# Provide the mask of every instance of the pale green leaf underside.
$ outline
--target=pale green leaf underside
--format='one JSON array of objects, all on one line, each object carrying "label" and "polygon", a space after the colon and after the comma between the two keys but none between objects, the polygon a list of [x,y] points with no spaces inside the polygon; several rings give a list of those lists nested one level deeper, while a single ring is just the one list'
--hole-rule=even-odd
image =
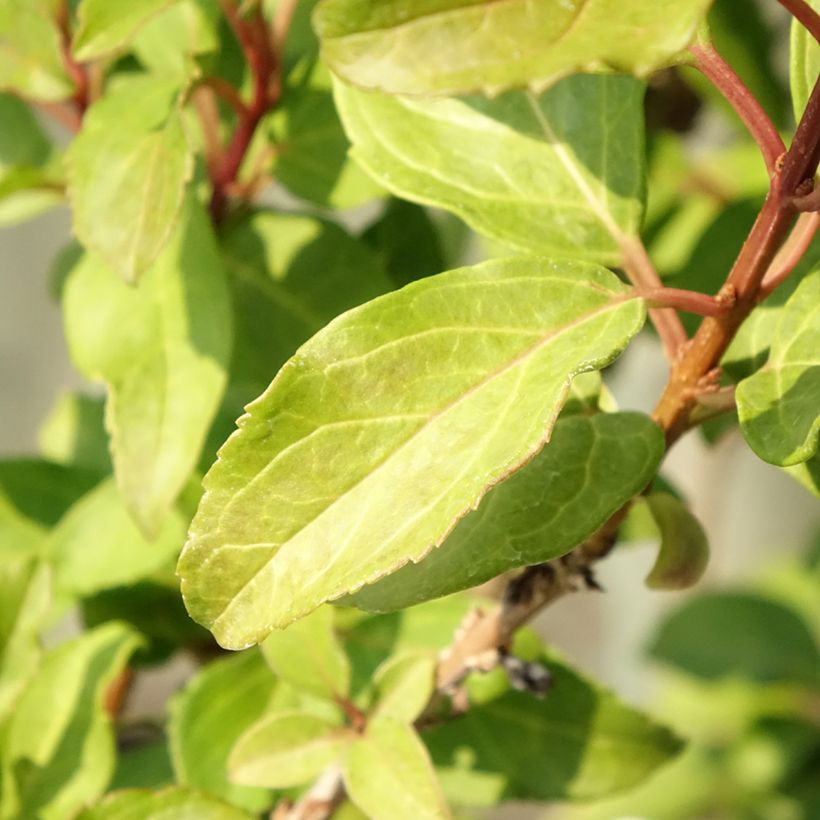
[{"label": "pale green leaf underside", "polygon": [[736,393],[739,419],[744,436],[751,447],[763,460],[782,466],[794,465],[812,457],[817,451],[820,428],[820,268],[804,278],[783,309],[771,347],[769,359],[765,367],[739,384]]},{"label": "pale green leaf underside", "polygon": [[427,751],[413,728],[392,719],[381,717],[370,720],[365,735],[351,746],[344,764],[344,782],[351,799],[371,820],[445,820],[452,816],[443,798]]},{"label": "pale green leaf underside", "polygon": [[74,212],[74,231],[82,244],[99,255],[128,282],[135,282],[157,256],[172,232],[181,209],[186,185],[193,171],[193,159],[175,103],[178,88],[176,83],[146,75],[123,80],[90,108],[83,121],[83,128],[67,152],[69,194]]},{"label": "pale green leaf underside", "polygon": [[643,83],[628,77],[581,75],[569,77],[539,97],[526,92],[511,92],[491,101],[478,97],[455,99],[414,99],[362,91],[337,81],[335,85],[336,103],[352,145],[352,156],[382,185],[402,198],[450,209],[479,232],[522,250],[550,254],[565,254],[606,264],[621,264],[624,247],[640,229],[644,200]]},{"label": "pale green leaf underside", "polygon": [[91,60],[105,55],[122,47],[148,19],[163,8],[171,4],[174,0],[140,0],[136,3],[131,0],[81,0],[78,11],[78,27],[72,43],[72,50],[76,58],[81,61]]},{"label": "pale green leaf underside", "polygon": [[172,787],[156,792],[150,792],[143,789],[130,789],[111,793],[96,805],[79,815],[78,820],[251,820],[256,816],[222,802],[211,796],[185,788]]},{"label": "pale green leaf underside", "polygon": [[204,481],[206,489],[178,567],[188,611],[228,648],[244,648],[316,608],[429,553],[494,484],[506,478],[539,450],[548,438],[574,374],[602,367],[614,359],[644,323],[644,304],[611,273],[590,263],[522,257],[494,261],[421,280],[340,316],[301,348],[241,420]]},{"label": "pale green leaf underside", "polygon": [[373,684],[375,695],[371,710],[371,716],[388,717],[403,723],[410,724],[419,716],[427,705],[435,687],[436,659],[431,651],[424,652],[416,651],[393,655],[380,665],[373,677]]},{"label": "pale green leaf underside", "polygon": [[[790,80],[792,101],[795,117],[798,121],[802,115],[811,92],[820,71],[820,46],[812,35],[804,26],[795,19],[792,22],[790,48]],[[805,0],[816,11],[820,12],[820,0]]]},{"label": "pale green leaf underside", "polygon": [[73,361],[85,376],[104,380],[110,388],[105,418],[110,432],[118,486],[128,506],[144,533],[155,534],[192,471],[225,387],[230,345],[230,308],[224,274],[207,215],[192,194],[188,195],[180,220],[168,244],[136,288],[125,284],[99,258],[86,254],[70,272],[65,287],[63,305],[68,342]]},{"label": "pale green leaf underside", "polygon": [[314,14],[314,24],[322,42],[323,58],[335,73],[358,86],[399,94],[449,94],[480,90],[493,94],[511,87],[531,87],[538,90],[573,72],[613,70],[643,76],[671,62],[687,47],[712,0],[504,0],[486,3],[479,0],[427,0],[413,4],[402,0],[386,0],[376,3],[365,0],[325,0]]},{"label": "pale green leaf underside", "polygon": [[350,603],[371,611],[392,611],[480,584],[508,570],[549,560],[570,550],[593,532],[630,498],[641,491],[652,478],[665,448],[661,430],[646,416],[634,412],[589,417],[580,416],[563,419],[557,423],[548,446],[516,474],[493,490],[477,510],[461,520],[443,545],[417,564],[410,564],[352,596]]}]

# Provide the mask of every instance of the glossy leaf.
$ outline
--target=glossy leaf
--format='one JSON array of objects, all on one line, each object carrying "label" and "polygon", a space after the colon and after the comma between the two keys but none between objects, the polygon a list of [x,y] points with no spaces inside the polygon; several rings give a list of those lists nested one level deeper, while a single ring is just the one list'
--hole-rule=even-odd
[{"label": "glossy leaf", "polygon": [[529,86],[539,90],[562,77],[580,71],[614,70],[643,76],[676,60],[689,44],[711,0],[570,0],[511,1],[491,4],[470,0],[433,0],[409,5],[401,0],[365,4],[356,0],[324,0],[314,16],[314,24],[322,42],[323,57],[334,72],[359,86],[400,94],[460,93],[480,89],[492,94],[511,87]]},{"label": "glossy leaf", "polygon": [[515,475],[492,491],[477,510],[461,520],[443,545],[418,564],[410,564],[352,596],[351,603],[372,611],[389,611],[477,585],[511,569],[550,560],[566,552],[590,535],[630,498],[641,491],[653,477],[664,451],[663,436],[659,428],[646,416],[634,413],[571,417],[558,421],[549,445]]},{"label": "glossy leaf", "polygon": [[653,567],[646,579],[647,586],[656,589],[684,589],[693,585],[700,579],[708,564],[709,548],[706,536],[699,522],[680,500],[668,493],[654,492],[647,497],[648,506],[661,534],[660,550]]},{"label": "glossy leaf", "polygon": [[650,652],[654,658],[701,678],[712,679],[741,676],[758,682],[789,681],[817,682],[820,677],[820,648],[804,620],[792,608],[750,593],[716,592],[700,596],[689,601],[672,614],[660,628],[651,643]]},{"label": "glossy leaf", "polygon": [[232,782],[274,788],[284,788],[305,784],[338,759],[354,736],[352,732],[307,712],[285,711],[267,715],[252,725],[238,740],[231,753],[228,763],[229,776]]},{"label": "glossy leaf", "polygon": [[333,625],[334,613],[332,607],[320,607],[308,616],[282,630],[272,632],[262,644],[262,651],[265,658],[278,675],[298,690],[333,700],[346,697],[350,687],[350,665],[342,647],[335,634]]},{"label": "glossy leaf", "polygon": [[207,626],[224,646],[236,648],[255,643],[325,602],[350,592],[411,560],[418,561],[445,538],[459,518],[476,505],[491,486],[511,474],[544,446],[574,374],[601,367],[616,357],[644,322],[644,305],[609,272],[587,263],[514,257],[421,280],[341,316],[299,349],[263,395],[251,405],[204,481],[206,490],[178,567],[187,606],[194,619]]},{"label": "glossy leaf", "polygon": [[115,749],[110,721],[103,707],[106,688],[139,644],[137,635],[121,624],[111,623],[61,645],[46,655],[16,706],[3,736],[2,796],[0,800],[0,815],[4,817],[36,817],[45,820],[60,820],[69,817],[102,794],[114,769]]},{"label": "glossy leaf", "polygon": [[81,813],[76,820],[169,820],[173,818],[180,820],[249,820],[256,816],[229,805],[207,794],[180,787],[174,787],[155,792],[148,792],[142,789],[124,790],[111,793],[97,804]]},{"label": "glossy leaf", "polygon": [[54,102],[70,97],[74,89],[65,67],[60,48],[60,37],[56,22],[56,4],[54,0],[1,0],[0,5],[0,89],[7,89],[30,99]]},{"label": "glossy leaf", "polygon": [[[798,121],[802,115],[811,92],[820,71],[820,46],[815,39],[803,25],[795,19],[792,21],[790,51],[790,76],[792,101],[795,117]],[[806,0],[807,4],[817,12],[820,12],[820,2],[816,0]]]},{"label": "glossy leaf", "polygon": [[82,597],[104,589],[135,582],[161,567],[170,563],[178,553],[185,536],[185,521],[180,513],[173,511],[166,519],[155,540],[149,541],[141,533],[132,520],[112,479],[106,479],[72,507],[50,534],[46,547],[47,554],[55,569],[55,584],[61,592]]},{"label": "glossy leaf", "polygon": [[179,88],[175,82],[147,75],[137,75],[121,81],[89,109],[83,119],[83,127],[67,152],[69,194],[73,209],[75,234],[83,245],[100,256],[127,282],[135,282],[153,262],[173,233],[182,208],[185,189],[193,170],[193,159],[176,105]]},{"label": "glossy leaf", "polygon": [[435,687],[436,660],[431,652],[413,652],[394,655],[382,664],[376,671],[373,678],[375,694],[371,715],[381,717],[387,717],[409,725],[419,716],[426,706]]},{"label": "glossy leaf", "polygon": [[681,751],[681,742],[669,731],[644,714],[623,704],[611,693],[593,684],[553,657],[542,658],[554,679],[548,696],[540,700],[529,694],[510,690],[485,704],[475,705],[457,721],[446,723],[424,734],[447,797],[467,805],[491,805],[503,799],[542,800],[592,800],[626,789],[642,781]]},{"label": "glossy leaf", "polygon": [[820,431],[820,286],[820,268],[803,279],[783,309],[772,341],[769,359],[762,369],[739,384],[736,391],[739,419],[744,436],[751,447],[762,459],[783,467],[806,461],[816,453]]},{"label": "glossy leaf", "polygon": [[368,93],[337,82],[335,99],[352,144],[351,155],[375,178],[394,194],[417,202],[440,206],[456,213],[477,231],[522,250],[548,254],[559,253],[610,264],[620,264],[624,247],[640,229],[644,192],[642,99],[644,84],[627,77],[578,75],[566,79],[541,96],[515,91],[494,100],[479,98],[429,100]]},{"label": "glossy leaf", "polygon": [[117,478],[124,500],[144,532],[155,535],[192,471],[224,390],[230,345],[230,315],[224,274],[210,226],[202,207],[190,196],[181,219],[167,246],[136,289],[125,284],[97,258],[86,254],[71,272],[65,288],[64,311],[69,348],[75,364],[88,378],[104,379],[110,389],[106,411]]},{"label": "glossy leaf", "polygon": [[170,703],[168,730],[172,761],[177,781],[181,784],[204,790],[233,804],[255,812],[263,811],[272,804],[272,795],[268,790],[238,785],[228,780],[227,761],[231,750],[240,736],[263,716],[276,686],[276,680],[257,650],[214,661],[202,669]]},{"label": "glossy leaf", "polygon": [[73,39],[72,50],[76,59],[80,61],[88,61],[105,56],[123,47],[141,26],[160,10],[171,4],[174,0],[141,0],[137,3],[127,0],[81,0],[78,7],[78,26]]},{"label": "glossy leaf", "polygon": [[444,820],[452,815],[444,801],[427,750],[412,727],[386,717],[379,717],[369,722],[364,736],[352,744],[344,763],[344,782],[351,800],[372,820]]}]

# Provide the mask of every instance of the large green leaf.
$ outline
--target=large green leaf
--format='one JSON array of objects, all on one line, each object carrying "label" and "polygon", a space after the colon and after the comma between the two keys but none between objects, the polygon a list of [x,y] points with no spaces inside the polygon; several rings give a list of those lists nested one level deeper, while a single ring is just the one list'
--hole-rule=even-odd
[{"label": "large green leaf", "polygon": [[2,739],[3,763],[0,814],[3,818],[39,818],[43,820],[60,820],[69,817],[102,794],[114,770],[115,746],[110,721],[102,707],[106,688],[139,644],[139,637],[122,624],[112,623],[89,632],[50,651],[46,656],[18,702]]},{"label": "large green leaf", "polygon": [[276,680],[258,652],[254,650],[214,662],[203,668],[171,702],[168,731],[172,760],[177,781],[181,784],[205,790],[233,804],[258,813],[271,806],[272,796],[269,790],[238,785],[228,781],[227,759],[238,738],[263,715],[276,685]]},{"label": "large green leaf", "polygon": [[359,86],[400,94],[458,93],[480,89],[493,94],[510,87],[530,86],[538,90],[573,72],[614,70],[643,76],[674,61],[689,44],[711,0],[511,0],[489,3],[478,0],[427,0],[415,3],[391,0],[376,3],[359,0],[323,0],[314,16],[314,24],[321,40],[324,59],[336,73]]},{"label": "large green leaf", "polygon": [[64,313],[70,352],[75,363],[87,377],[105,380],[110,390],[106,411],[118,484],[128,507],[145,533],[155,534],[192,471],[225,387],[230,344],[230,309],[224,274],[210,225],[202,206],[189,194],[182,218],[163,252],[135,289],[125,284],[95,256],[85,255],[70,273],[64,292]]},{"label": "large green leaf", "polygon": [[771,346],[770,358],[762,369],[739,384],[736,391],[739,418],[744,437],[760,458],[783,467],[809,460],[817,451],[820,428],[820,291],[820,267],[804,278],[782,310]]},{"label": "large green leaf", "polygon": [[541,96],[514,91],[494,100],[479,98],[428,100],[365,92],[337,81],[336,102],[352,144],[351,155],[384,186],[400,197],[452,210],[478,231],[520,249],[540,253],[560,253],[608,264],[620,264],[624,248],[640,230],[644,193],[644,161],[642,108],[643,84],[629,77],[580,75],[567,78]]},{"label": "large green leaf", "polygon": [[238,648],[258,641],[325,602],[349,593],[433,549],[496,482],[503,480],[535,454],[548,439],[574,374],[604,366],[615,358],[644,323],[644,304],[610,272],[585,262],[512,257],[427,278],[342,315],[302,347],[242,419],[204,481],[206,490],[178,567],[188,611],[227,647]]},{"label": "large green leaf", "polygon": [[[800,23],[795,18],[792,22],[790,50],[790,74],[791,92],[795,118],[799,120],[802,115],[809,97],[820,72],[820,46],[812,34]],[[820,0],[805,0],[816,11],[820,12]]]},{"label": "large green leaf", "polygon": [[325,719],[309,713],[294,710],[270,713],[255,723],[239,738],[231,753],[228,763],[229,776],[233,782],[275,788],[284,788],[305,784],[338,759],[354,737],[353,732]]},{"label": "large green leaf", "polygon": [[542,800],[568,799],[589,801],[636,785],[677,754],[682,744],[672,733],[643,714],[623,704],[613,694],[593,684],[553,657],[541,657],[553,677],[553,686],[543,701],[525,693],[509,690],[486,703],[475,705],[462,717],[424,734],[445,791],[455,801],[477,805],[491,805],[503,799]]},{"label": "large green leaf", "polygon": [[149,792],[142,789],[132,789],[114,792],[108,795],[96,805],[82,812],[76,820],[173,820],[236,820],[252,820],[257,815],[248,813],[206,794],[185,788],[175,787],[156,792]]},{"label": "large green leaf", "polygon": [[57,0],[0,0],[0,89],[8,89],[30,99],[46,101],[56,101],[68,98],[74,89],[61,54],[60,35],[55,21]]},{"label": "large green leaf", "polygon": [[634,412],[589,417],[577,416],[558,421],[550,442],[529,464],[490,493],[478,510],[462,519],[444,544],[418,564],[410,563],[375,584],[363,588],[350,599],[353,604],[372,611],[391,611],[480,584],[510,569],[546,561],[567,552],[595,530],[652,479],[664,451],[663,433],[648,417]]},{"label": "large green leaf", "polygon": [[452,816],[444,800],[426,749],[413,728],[387,717],[377,717],[369,722],[365,734],[351,746],[344,763],[344,782],[351,799],[371,820],[445,820]]},{"label": "large green leaf", "polygon": [[143,24],[159,11],[171,4],[174,0],[141,0],[135,4],[132,0],[81,0],[78,7],[78,26],[73,39],[72,50],[77,59],[83,61],[92,60],[106,55],[123,47]]},{"label": "large green leaf", "polygon": [[146,270],[172,235],[182,207],[185,188],[193,171],[193,157],[185,135],[176,102],[179,89],[177,83],[161,77],[137,75],[120,81],[89,109],[83,120],[83,128],[67,151],[69,193],[74,213],[74,232],[82,244],[99,255],[128,282],[135,282]]}]

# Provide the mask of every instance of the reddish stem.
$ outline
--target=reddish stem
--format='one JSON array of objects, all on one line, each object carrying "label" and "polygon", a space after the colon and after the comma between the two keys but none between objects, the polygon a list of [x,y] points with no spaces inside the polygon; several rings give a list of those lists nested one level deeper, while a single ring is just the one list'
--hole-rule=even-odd
[{"label": "reddish stem", "polygon": [[778,159],[786,152],[784,143],[773,123],[763,108],[735,72],[710,43],[701,43],[691,47],[690,51],[696,59],[695,65],[716,87],[736,112],[760,148],[770,177],[774,176]]},{"label": "reddish stem", "polygon": [[665,287],[659,287],[638,291],[640,296],[646,301],[649,307],[664,308],[672,308],[703,316],[721,316],[728,312],[732,304],[732,298],[720,297],[716,298],[699,292],[682,289]]},{"label": "reddish stem", "polygon": [[764,300],[789,276],[809,248],[820,225],[820,213],[814,212],[801,214],[788,238],[774,259],[765,274],[758,293],[758,301]]},{"label": "reddish stem", "polygon": [[55,19],[60,35],[60,47],[62,60],[68,74],[75,86],[75,92],[71,99],[80,119],[89,105],[89,80],[86,68],[74,60],[71,50],[71,40],[70,11],[68,2],[61,2],[56,9]]},{"label": "reddish stem", "polygon": [[820,43],[820,15],[803,0],[778,0],[811,34]]}]

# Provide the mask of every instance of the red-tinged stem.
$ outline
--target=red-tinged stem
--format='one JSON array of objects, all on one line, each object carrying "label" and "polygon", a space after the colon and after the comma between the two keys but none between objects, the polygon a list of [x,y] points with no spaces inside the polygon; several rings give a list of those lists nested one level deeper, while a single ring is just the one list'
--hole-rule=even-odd
[{"label": "red-tinged stem", "polygon": [[788,238],[775,257],[765,274],[758,293],[758,303],[768,297],[782,282],[786,280],[809,248],[820,225],[820,213],[815,212],[801,214]]},{"label": "red-tinged stem", "polygon": [[758,101],[745,85],[735,72],[710,43],[700,43],[691,47],[690,51],[695,58],[695,66],[711,81],[733,108],[757,143],[763,156],[770,177],[774,176],[778,159],[785,153],[786,149],[781,137],[773,123]]},{"label": "red-tinged stem", "polygon": [[249,111],[236,88],[230,83],[219,77],[214,76],[201,79],[197,84],[198,87],[205,87],[209,88],[232,108],[239,117],[247,116]]},{"label": "red-tinged stem", "polygon": [[778,0],[778,2],[792,14],[811,34],[820,43],[820,15],[803,0]]},{"label": "red-tinged stem", "polygon": [[75,92],[71,99],[80,118],[81,118],[89,104],[89,80],[86,68],[74,60],[71,50],[70,10],[67,2],[61,2],[56,10],[56,21],[60,34],[60,47],[62,60],[66,70],[75,86]]},{"label": "red-tinged stem", "polygon": [[673,308],[702,316],[720,316],[726,314],[731,307],[732,302],[731,298],[717,298],[694,291],[665,287],[660,287],[639,291],[639,295],[646,301],[649,307]]}]

